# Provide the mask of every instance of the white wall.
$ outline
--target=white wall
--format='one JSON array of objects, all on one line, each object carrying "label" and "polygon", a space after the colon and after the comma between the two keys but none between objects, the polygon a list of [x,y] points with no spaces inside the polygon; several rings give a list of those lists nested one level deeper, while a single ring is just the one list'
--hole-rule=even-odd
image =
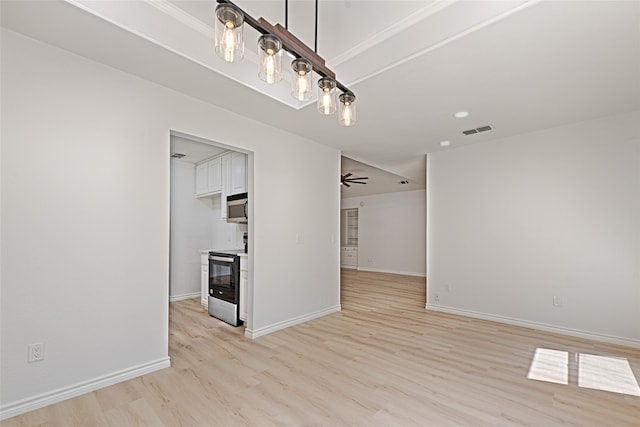
[{"label": "white wall", "polygon": [[425,190],[417,190],[358,197],[344,198],[341,205],[341,209],[358,208],[358,270],[374,271],[421,276],[425,276],[426,270],[426,241]]},{"label": "white wall", "polygon": [[212,248],[214,219],[212,208],[213,200],[209,198],[195,199],[195,164],[184,161],[171,159],[170,165],[171,199],[170,220],[170,264],[169,295],[171,301],[181,299],[186,296],[200,293],[200,250]]},{"label": "white wall", "polygon": [[213,235],[212,231],[214,218],[212,214],[212,199],[195,199],[195,164],[174,159],[170,160],[170,261],[169,296],[171,301],[180,299],[195,294],[200,295],[200,250],[210,248],[212,244]]},{"label": "white wall", "polygon": [[212,228],[210,232],[212,237],[210,249],[240,249],[244,248],[243,233],[248,230],[248,226],[244,224],[227,223],[225,219],[221,219],[222,208],[226,208],[225,203],[218,194],[204,202],[210,207],[212,214]]},{"label": "white wall", "polygon": [[[168,365],[169,186],[169,141],[171,129],[254,152],[250,190],[255,195],[250,206],[253,220],[250,229],[254,244],[250,247],[252,316],[247,329],[257,335],[339,308],[339,223],[339,151],[247,119],[113,69],[7,31],[2,30],[2,113],[1,324],[2,418],[10,415]],[[26,361],[28,343],[45,343],[46,360],[31,364]],[[318,178],[310,182],[296,179],[306,171]],[[294,235],[301,234],[303,243],[296,245]]]},{"label": "white wall", "polygon": [[[292,138],[279,140],[279,150],[269,150],[259,138],[253,138],[260,150],[254,155],[255,189],[249,202],[250,218],[254,218],[254,230],[249,223],[249,236],[256,236],[249,243],[249,255],[253,253],[255,281],[254,295],[249,297],[249,305],[253,307],[253,322],[249,319],[249,336],[257,336],[288,324],[286,319],[294,320],[339,310],[340,293],[339,222],[340,197],[339,192],[340,157],[338,152],[317,144],[302,144]],[[314,176],[311,184],[306,180],[299,180],[300,176]]]},{"label": "white wall", "polygon": [[[430,154],[427,163],[429,307],[495,319],[640,347],[640,111],[496,141]],[[562,307],[553,306],[553,296],[561,297]]]}]

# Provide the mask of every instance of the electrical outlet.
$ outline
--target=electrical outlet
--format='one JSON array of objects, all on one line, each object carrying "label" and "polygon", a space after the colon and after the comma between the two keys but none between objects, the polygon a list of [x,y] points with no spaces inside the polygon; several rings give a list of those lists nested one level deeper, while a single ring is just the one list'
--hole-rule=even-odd
[{"label": "electrical outlet", "polygon": [[28,362],[30,363],[44,360],[44,343],[35,343],[28,345]]},{"label": "electrical outlet", "polygon": [[434,301],[435,303],[439,303],[439,295],[440,294],[436,293],[434,295]]},{"label": "electrical outlet", "polygon": [[372,257],[368,257],[367,260],[367,262],[373,262],[373,258]]},{"label": "electrical outlet", "polygon": [[553,306],[557,307],[561,307],[563,305],[561,297],[557,296],[554,296],[553,299]]}]

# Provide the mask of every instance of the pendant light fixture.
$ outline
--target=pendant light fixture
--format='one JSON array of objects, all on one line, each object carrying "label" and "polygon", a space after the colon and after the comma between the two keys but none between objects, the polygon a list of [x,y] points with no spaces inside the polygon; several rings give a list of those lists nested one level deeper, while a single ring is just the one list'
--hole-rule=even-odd
[{"label": "pendant light fixture", "polygon": [[322,77],[318,82],[318,99],[317,104],[318,112],[324,115],[330,115],[336,112],[336,107],[336,81],[328,77]]},{"label": "pendant light fixture", "polygon": [[339,123],[344,126],[353,126],[356,121],[356,105],[355,103],[356,99],[354,94],[350,92],[344,92],[339,97],[339,116],[338,114]]},{"label": "pendant light fixture", "polygon": [[[255,19],[228,0],[217,0],[215,30],[215,51],[226,62],[236,62],[244,57],[243,29],[244,21],[261,34],[258,41],[259,78],[269,84],[275,84],[283,79],[282,64],[282,50],[285,50],[295,58],[290,65],[293,71],[291,87],[291,96],[300,101],[307,101],[312,97],[311,82],[313,72],[319,75],[317,110],[324,115],[332,115],[339,108],[339,124],[350,127],[356,122],[355,95],[350,90],[336,79],[336,74],[325,65],[325,60],[317,54],[318,0],[315,1],[315,45],[313,50],[279,24],[273,25],[263,18]],[[288,0],[285,0],[285,20],[288,28]],[[336,93],[338,88],[341,92],[338,104]]]},{"label": "pendant light fixture", "polygon": [[292,78],[292,82],[291,95],[296,99],[300,101],[305,101],[310,99],[312,95],[312,81],[311,83],[312,66],[310,62],[302,58],[298,58],[293,60],[291,64],[294,74]]},{"label": "pendant light fixture", "polygon": [[216,7],[215,16],[216,14],[215,27],[215,52],[224,60],[231,63],[236,62],[242,59],[244,55],[243,28],[244,16],[243,12],[234,6],[229,4],[220,4]]},{"label": "pendant light fixture", "polygon": [[282,45],[281,41],[275,36],[267,34],[260,37],[259,40],[259,65],[260,63],[259,78],[269,84],[273,84],[281,81],[283,77],[282,68],[282,61],[281,57]]}]

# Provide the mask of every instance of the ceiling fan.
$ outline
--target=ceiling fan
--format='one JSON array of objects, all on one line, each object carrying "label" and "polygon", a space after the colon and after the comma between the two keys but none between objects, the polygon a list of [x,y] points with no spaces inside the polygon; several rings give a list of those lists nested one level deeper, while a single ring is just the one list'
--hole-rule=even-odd
[{"label": "ceiling fan", "polygon": [[341,175],[341,184],[345,185],[346,187],[350,187],[350,184],[368,184],[365,182],[361,182],[362,180],[366,180],[369,178],[367,177],[352,177],[351,179],[352,173],[348,173],[345,175]]}]

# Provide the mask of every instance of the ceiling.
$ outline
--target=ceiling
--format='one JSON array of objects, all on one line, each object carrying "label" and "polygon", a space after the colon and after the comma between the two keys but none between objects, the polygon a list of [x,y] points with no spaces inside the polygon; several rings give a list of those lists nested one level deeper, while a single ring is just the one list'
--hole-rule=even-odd
[{"label": "ceiling", "polygon": [[[258,34],[248,26],[245,30],[246,59],[237,64],[226,64],[213,53],[214,0],[186,1],[22,1],[2,0],[2,26],[136,75],[245,116],[340,149],[347,159],[375,169],[363,173],[372,175],[378,169],[390,174],[389,179],[404,178],[423,189],[425,178],[425,154],[628,111],[640,109],[640,1],[368,1],[319,1],[318,52],[341,81],[357,95],[359,123],[347,129],[338,125],[336,116],[319,116],[313,102],[299,103],[290,97],[288,82],[268,86],[257,79],[255,44]],[[309,0],[289,0],[289,30],[310,46],[314,45],[314,2]],[[284,1],[235,1],[238,5],[255,18],[262,16],[273,24],[284,23]],[[462,131],[491,124],[494,130],[464,137]],[[456,111],[469,111],[469,116],[459,120],[452,116]],[[445,140],[451,143],[446,148],[439,145]]]},{"label": "ceiling", "polygon": [[341,184],[341,197],[343,198],[406,191],[416,190],[425,188],[424,182],[409,180],[403,177],[361,162],[342,156],[341,161],[341,170],[343,175],[351,173],[350,178],[356,178],[367,177],[365,185],[351,183],[349,187]]},{"label": "ceiling", "polygon": [[195,164],[228,151],[229,149],[210,144],[207,142],[200,142],[189,136],[179,136],[172,134],[170,137],[170,148],[172,157],[174,154],[185,155],[175,160]]}]

